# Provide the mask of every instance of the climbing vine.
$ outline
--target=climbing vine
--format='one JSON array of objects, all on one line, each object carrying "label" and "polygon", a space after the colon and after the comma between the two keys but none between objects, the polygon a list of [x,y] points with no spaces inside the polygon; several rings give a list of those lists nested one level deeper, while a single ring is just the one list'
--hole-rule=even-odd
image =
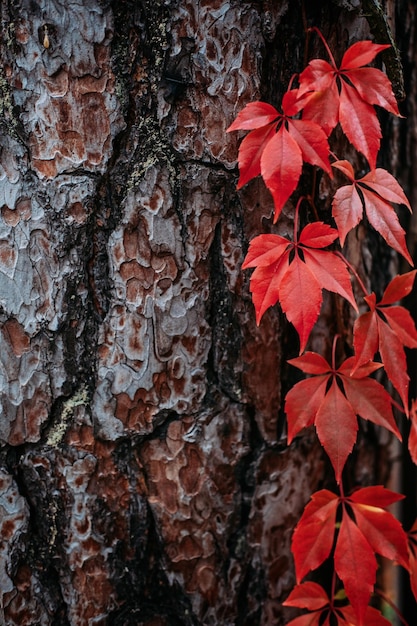
[{"label": "climbing vine", "polygon": [[[289,444],[305,428],[313,425],[333,468],[337,490],[322,489],[312,495],[293,534],[292,546],[297,584],[283,604],[308,611],[290,622],[290,626],[389,626],[388,620],[370,603],[375,590],[378,554],[403,567],[410,574],[411,588],[417,598],[417,522],[408,533],[387,508],[403,497],[379,485],[359,488],[345,494],[344,469],[357,440],[358,416],[386,429],[402,440],[393,409],[401,410],[411,421],[409,448],[412,459],[417,463],[417,401],[409,402],[409,379],[404,348],[417,348],[417,332],[410,314],[399,302],[412,291],[416,269],[393,278],[379,302],[375,293],[369,293],[357,270],[341,252],[347,236],[365,218],[388,245],[413,265],[394,204],[412,210],[404,191],[392,174],[376,165],[382,134],[375,105],[396,116],[400,115],[390,81],[382,71],[369,65],[389,45],[379,45],[367,40],[354,43],[346,51],[338,68],[326,40],[317,28],[312,28],[323,44],[328,59],[312,59],[299,75],[293,77],[282,101],[280,110],[265,102],[250,102],[238,115],[227,131],[249,131],[240,144],[238,189],[260,174],[274,200],[274,223],[280,219],[282,209],[291,198],[295,204],[293,239],[274,234],[262,234],[252,239],[242,269],[253,268],[250,285],[258,325],[267,309],[278,303],[298,333],[300,344],[299,356],[288,362],[308,376],[290,388],[285,400]],[[334,337],[331,359],[307,349],[310,336],[320,314],[324,289],[335,293],[352,307],[356,318],[352,328]],[[333,195],[331,223],[320,219],[314,189],[310,195],[296,195],[305,162],[332,179],[344,179]],[[331,150],[332,132],[338,126],[366,165],[366,174],[358,176],[348,158]],[[332,577],[328,590],[313,579],[323,563],[331,563]],[[393,387],[392,396],[374,376],[382,368]],[[306,225],[299,229],[301,211]]]}]

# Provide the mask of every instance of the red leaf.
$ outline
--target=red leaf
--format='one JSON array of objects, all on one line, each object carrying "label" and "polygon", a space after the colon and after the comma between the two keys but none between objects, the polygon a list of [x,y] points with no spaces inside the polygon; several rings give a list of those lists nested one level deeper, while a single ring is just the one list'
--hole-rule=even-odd
[{"label": "red leaf", "polygon": [[305,103],[308,99],[308,96],[302,95],[300,98],[299,89],[289,89],[284,94],[282,100],[282,110],[286,118],[297,115],[302,109]]},{"label": "red leaf", "polygon": [[[380,618],[380,614],[367,606],[375,583],[377,563],[375,553],[380,554],[408,568],[407,537],[401,525],[390,512],[386,511],[386,507],[400,500],[403,496],[388,490],[381,486],[359,488],[348,497],[339,497],[327,490],[321,490],[313,494],[293,534],[292,547],[296,568],[297,586],[284,604],[317,611],[323,616],[325,606],[327,615],[332,614],[339,624],[340,618],[353,625],[385,624]],[[303,577],[318,567],[330,556],[335,536],[336,540],[334,559],[335,570],[342,582],[352,607],[333,607],[326,594],[319,585],[309,582],[299,584]],[[410,555],[417,551],[417,522],[409,534],[409,545]],[[343,506],[338,532],[336,533],[337,512],[340,504]]]},{"label": "red leaf", "polygon": [[356,504],[351,503],[357,525],[371,546],[373,551],[401,565],[407,570],[409,566],[409,562],[407,546],[407,537],[401,525],[392,514],[384,510],[380,507],[372,507],[368,505]]},{"label": "red leaf", "polygon": [[316,611],[312,613],[307,613],[295,618],[289,622],[288,622],[287,626],[326,626],[321,622],[322,611]]},{"label": "red leaf", "polygon": [[382,367],[382,363],[368,362],[358,367],[353,370],[355,363],[355,357],[350,357],[344,361],[339,368],[339,373],[353,379],[361,379],[365,378],[369,376]]},{"label": "red leaf", "polygon": [[317,568],[329,557],[332,548],[334,536],[337,510],[339,499],[334,493],[324,489],[313,494],[310,501],[305,508],[303,514],[294,531],[292,539],[292,552],[294,556],[297,582],[299,583],[308,572]]},{"label": "red leaf", "polygon": [[261,159],[261,173],[266,185],[270,191],[274,199],[275,209],[274,222],[276,222],[284,205],[296,188],[302,171],[302,153],[298,144],[285,127],[286,126],[282,125],[278,131],[266,145],[263,151]]},{"label": "red leaf", "polygon": [[397,390],[400,396],[406,412],[408,415],[409,398],[409,377],[407,371],[407,365],[406,356],[401,342],[396,332],[385,322],[379,317],[377,317],[379,340],[379,352],[387,375]]},{"label": "red leaf", "polygon": [[322,250],[313,252],[305,248],[303,251],[305,261],[318,280],[322,288],[339,294],[349,302],[356,311],[357,306],[353,296],[350,278],[346,265],[340,257]]},{"label": "red leaf", "polygon": [[417,332],[410,314],[407,310],[400,306],[390,306],[390,304],[409,294],[415,278],[416,269],[402,276],[395,277],[388,286],[380,303],[376,304],[375,293],[365,298],[372,311],[362,314],[354,323],[354,344],[356,356],[356,365],[353,371],[374,357],[378,349],[387,374],[400,396],[406,411],[408,410],[408,394],[409,378],[407,372],[407,364],[403,346],[412,347],[417,347]]},{"label": "red leaf", "polygon": [[385,508],[405,498],[403,495],[387,489],[381,485],[374,485],[376,486],[363,487],[356,490],[349,496],[348,500],[353,503],[371,506],[372,507],[378,507]]},{"label": "red leaf", "polygon": [[334,377],[330,387],[316,414],[315,423],[318,437],[320,441],[331,461],[335,472],[335,476],[338,483],[340,482],[342,473],[346,460],[352,449],[356,441],[358,426],[355,412],[350,403],[345,396],[340,390]]},{"label": "red leaf", "polygon": [[[289,446],[294,438],[302,429],[312,425],[325,395],[328,377],[324,376],[319,384],[318,378],[312,378],[301,381],[287,393],[285,401],[285,411],[287,416],[288,428],[287,440]],[[308,404],[305,398],[309,399]]]},{"label": "red leaf", "polygon": [[332,370],[328,362],[322,356],[317,353],[313,352],[307,352],[300,356],[293,359],[288,360],[288,364],[289,363],[297,367],[307,374],[323,374],[331,372]]},{"label": "red leaf", "polygon": [[339,160],[332,163],[332,167],[334,167],[345,174],[345,176],[351,180],[353,183],[355,180],[355,175],[353,167],[349,161],[345,160]]},{"label": "red leaf", "polygon": [[391,247],[403,256],[408,261],[410,265],[414,264],[406,246],[405,233],[399,222],[398,217],[390,203],[374,193],[361,187],[363,195],[366,214],[370,223],[376,231],[380,233],[390,247]]},{"label": "red leaf", "polygon": [[366,608],[375,581],[376,563],[374,552],[386,557],[408,569],[409,565],[409,560],[407,552],[407,537],[401,525],[390,512],[383,509],[404,497],[379,486],[359,489],[342,501],[349,503],[356,521],[352,521],[345,505],[335,551],[335,569],[344,584],[346,593],[357,616],[362,620],[366,612]]},{"label": "red leaf", "polygon": [[263,234],[256,237],[251,241],[248,252],[243,263],[242,268],[243,269],[254,267],[266,267],[274,264],[280,260],[287,248],[291,245],[290,241],[278,235],[270,234]]},{"label": "red leaf", "polygon": [[293,260],[283,278],[281,285],[279,298],[281,306],[289,321],[295,326],[300,338],[300,353],[304,351],[308,339],[311,331],[319,315],[322,302],[322,286],[307,264],[296,254]]},{"label": "red leaf", "polygon": [[351,603],[359,622],[359,626],[363,624],[369,600],[375,584],[377,563],[374,553],[370,545],[358,527],[344,509],[335,551],[334,560],[336,572],[343,583],[346,593]]},{"label": "red leaf", "polygon": [[319,123],[328,136],[339,121],[345,134],[358,151],[365,155],[372,170],[375,166],[377,153],[379,149],[381,134],[380,126],[373,105],[378,105],[399,116],[397,104],[388,78],[379,69],[362,67],[372,61],[378,53],[385,49],[385,45],[374,44],[369,41],[362,41],[354,44],[345,52],[339,69],[334,65],[318,59],[312,60],[299,77],[300,84],[299,95],[300,97],[310,92],[314,95],[308,99],[303,111],[303,119],[309,119]]},{"label": "red leaf", "polygon": [[400,224],[396,213],[391,203],[405,204],[411,211],[409,203],[402,189],[396,180],[387,172],[380,168],[370,172],[359,180],[352,179],[353,171],[346,166],[346,161],[333,163],[333,166],[342,171],[352,180],[352,185],[343,186],[337,190],[332,202],[333,216],[337,224],[340,235],[340,239],[342,246],[348,232],[357,225],[361,218],[365,209],[368,219],[374,229],[380,233],[388,245],[404,256],[409,263],[413,264],[405,242],[405,233]]},{"label": "red leaf", "polygon": [[373,359],[374,356],[378,350],[379,343],[378,324],[377,317],[372,310],[371,312],[365,313],[358,317],[354,325],[354,342],[355,352],[357,359],[357,365],[359,366]]},{"label": "red leaf", "polygon": [[284,606],[289,606],[309,609],[311,611],[317,610],[329,604],[329,599],[327,594],[323,588],[317,583],[309,581],[296,586],[291,592],[287,599],[283,603]]},{"label": "red leaf", "polygon": [[326,134],[319,125],[312,121],[304,120],[288,120],[288,129],[290,134],[297,143],[301,150],[304,161],[313,165],[320,167],[330,175],[332,175],[329,160],[329,148]]},{"label": "red leaf", "polygon": [[277,303],[279,298],[279,290],[283,276],[287,268],[288,259],[286,258],[274,264],[267,267],[263,266],[256,268],[251,277],[251,286],[252,298],[256,313],[256,322],[259,326],[262,317],[267,309]]},{"label": "red leaf", "polygon": [[303,114],[303,119],[311,120],[320,126],[328,137],[332,131],[336,127],[339,121],[339,92],[336,82],[332,82],[330,86],[323,91],[319,90],[311,93],[304,107]]},{"label": "red leaf", "polygon": [[299,112],[307,98],[296,89],[285,92],[282,103],[283,114],[270,105],[262,102],[251,102],[239,113],[235,121],[229,126],[228,131],[247,130],[251,131],[241,142],[238,159],[240,175],[238,185],[238,189],[255,177],[261,174],[274,199],[275,209],[274,221],[277,221],[283,207],[296,188],[301,174],[303,161],[319,166],[332,176],[332,172],[329,160],[329,148],[326,135],[322,128],[312,120],[292,119]]},{"label": "red leaf", "polygon": [[273,106],[267,103],[256,101],[248,104],[241,110],[232,124],[228,128],[226,132],[238,130],[251,130],[260,128],[266,126],[279,118],[280,114]]},{"label": "red leaf", "polygon": [[390,82],[386,75],[379,71],[373,68],[357,68],[349,71],[349,79],[360,95],[366,102],[372,105],[377,105],[385,109],[395,115],[400,116],[396,99],[392,91],[392,87]]},{"label": "red leaf", "polygon": [[322,248],[332,244],[338,237],[338,233],[337,230],[322,222],[314,222],[306,225],[301,232],[298,238],[298,243],[313,248]]},{"label": "red leaf", "polygon": [[333,198],[332,205],[332,213],[338,228],[341,246],[343,246],[347,235],[349,231],[359,224],[363,216],[363,204],[355,185],[349,185],[341,187],[337,190]]},{"label": "red leaf", "polygon": [[[358,626],[357,616],[350,605],[331,610],[331,613],[326,607],[324,610],[306,614],[290,621],[287,626],[331,626],[331,624],[338,626]],[[372,607],[368,606],[366,610],[364,623],[368,626],[391,626],[391,622],[386,619],[378,610]],[[331,616],[335,621],[330,621]],[[324,615],[326,616],[323,622]]]},{"label": "red leaf", "polygon": [[[338,483],[339,482],[345,461],[356,440],[357,420],[358,415],[388,429],[401,439],[400,433],[393,418],[391,398],[379,382],[369,378],[370,374],[381,366],[377,363],[369,362],[354,369],[355,361],[354,357],[345,360],[338,370],[333,370],[328,363],[326,372],[326,362],[317,356],[313,358],[311,352],[306,355],[290,360],[291,364],[308,373],[320,373],[307,383],[303,381],[296,384],[287,395],[285,407],[289,429],[290,440],[305,426],[315,423],[318,436],[333,465]],[[311,381],[316,381],[316,389]]]},{"label": "red leaf", "polygon": [[300,75],[299,80],[300,84],[299,93],[300,96],[308,92],[318,92],[324,93],[337,83],[334,79],[335,67],[323,59],[312,59]]},{"label": "red leaf", "polygon": [[341,86],[339,110],[339,120],[345,134],[354,147],[366,157],[371,168],[375,168],[377,155],[379,150],[382,135],[379,122],[374,109],[371,105],[358,96],[358,92],[346,82],[342,81]]},{"label": "red leaf", "polygon": [[344,54],[340,68],[342,70],[347,70],[360,67],[368,64],[372,62],[378,53],[390,47],[388,44],[376,44],[368,40],[363,40],[353,44]]},{"label": "red leaf", "polygon": [[410,348],[417,348],[417,331],[415,327],[414,322],[408,310],[400,306],[391,306],[383,309],[383,313],[389,325],[403,345]]},{"label": "red leaf", "polygon": [[337,231],[329,226],[320,222],[316,222],[306,226],[300,234],[298,240],[293,242],[277,235],[259,235],[251,243],[242,268],[256,267],[251,279],[251,289],[258,325],[266,309],[279,301],[289,321],[293,323],[300,337],[300,353],[304,349],[310,333],[319,315],[322,299],[322,288],[338,293],[345,298],[357,309],[352,290],[349,273],[346,265],[336,253],[320,249],[320,247],[330,244],[337,238]]},{"label": "red leaf", "polygon": [[270,125],[254,130],[247,135],[242,141],[240,147],[238,160],[240,176],[236,189],[239,189],[252,179],[261,174],[261,160],[262,154],[267,144],[275,134],[276,128],[276,124],[270,124]]},{"label": "red leaf", "polygon": [[363,418],[373,422],[378,425],[387,428],[401,440],[401,435],[393,417],[391,397],[386,391],[380,383],[370,378],[363,378],[357,381],[352,377],[343,377],[343,384],[346,395],[355,413]]},{"label": "red leaf", "polygon": [[411,206],[403,190],[395,178],[387,171],[381,168],[376,169],[371,171],[360,180],[361,185],[365,185],[371,189],[376,194],[390,202],[398,204],[403,204],[411,211]]},{"label": "red leaf", "polygon": [[[372,607],[368,606],[365,615],[364,619],[364,623],[368,626],[391,626],[391,622],[386,619],[379,611]],[[357,620],[356,615],[351,606],[347,606],[340,609],[341,614],[345,620],[345,626],[357,626]]]},{"label": "red leaf", "polygon": [[382,305],[394,304],[410,294],[413,288],[414,281],[417,270],[412,270],[410,272],[397,276],[390,282],[385,291],[382,299],[380,303]]}]

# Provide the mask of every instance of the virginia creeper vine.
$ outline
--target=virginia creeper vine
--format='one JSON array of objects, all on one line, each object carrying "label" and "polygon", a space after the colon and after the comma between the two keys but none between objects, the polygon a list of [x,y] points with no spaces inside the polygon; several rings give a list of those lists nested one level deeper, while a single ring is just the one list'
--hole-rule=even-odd
[{"label": "virginia creeper vine", "polygon": [[[408,533],[387,508],[403,497],[379,485],[357,489],[348,495],[344,493],[343,470],[356,442],[359,417],[385,428],[402,440],[392,409],[401,406],[372,375],[382,367],[401,401],[403,413],[411,419],[409,446],[411,457],[417,464],[417,399],[409,403],[409,379],[404,348],[417,348],[417,332],[409,312],[397,303],[411,292],[417,269],[395,277],[386,288],[381,300],[367,290],[357,271],[343,255],[341,249],[349,232],[361,222],[365,212],[369,223],[391,247],[413,265],[394,205],[402,205],[412,211],[407,197],[394,176],[376,165],[382,135],[375,104],[396,116],[400,115],[390,82],[383,72],[369,65],[379,53],[390,46],[360,40],[347,49],[338,68],[326,41],[318,28],[311,28],[321,39],[329,59],[312,59],[298,77],[293,77],[278,110],[270,104],[258,101],[247,104],[228,129],[250,131],[241,142],[238,155],[239,173],[238,189],[260,174],[274,200],[274,223],[279,220],[282,209],[296,193],[304,162],[321,169],[326,176],[342,175],[349,183],[338,187],[332,199],[333,226],[318,219],[313,193],[308,197],[299,197],[296,203],[293,240],[274,234],[261,234],[251,241],[242,269],[255,268],[251,276],[250,286],[258,325],[268,308],[278,303],[299,334],[300,354],[288,362],[309,376],[293,386],[284,400],[288,426],[288,445],[304,428],[314,425],[319,439],[333,466],[339,493],[324,489],[313,494],[293,534],[292,546],[297,584],[283,604],[308,611],[291,621],[289,626],[389,626],[388,620],[369,604],[375,588],[377,566],[376,553],[385,557],[409,571],[412,590],[417,599],[417,521]],[[323,288],[348,301],[356,315],[352,334],[334,338],[331,364],[320,354],[306,350],[311,332],[320,314]],[[352,163],[330,150],[331,134],[337,124],[368,165],[368,173],[357,179]],[[332,585],[328,593],[318,582],[303,579],[329,560],[333,565]],[[316,218],[299,232],[299,212],[306,206]],[[364,295],[362,301],[357,301],[352,290],[351,279],[356,280]],[[346,358],[337,364],[336,341],[343,342]],[[366,304],[369,310],[360,314]]]}]

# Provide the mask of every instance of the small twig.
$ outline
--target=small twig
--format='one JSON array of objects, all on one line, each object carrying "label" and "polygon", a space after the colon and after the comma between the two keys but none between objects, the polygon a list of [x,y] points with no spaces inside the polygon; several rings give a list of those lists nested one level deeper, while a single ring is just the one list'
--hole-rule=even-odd
[{"label": "small twig", "polygon": [[323,35],[319,29],[314,26],[309,29],[309,30],[316,33],[320,38],[328,54],[331,63],[336,70],[338,69],[335,60],[331,51]]},{"label": "small twig", "polygon": [[376,590],[375,588],[375,593],[385,602],[392,608],[398,618],[404,626],[408,626],[408,624],[404,617],[402,615],[398,608],[390,599],[381,589],[377,588]]}]

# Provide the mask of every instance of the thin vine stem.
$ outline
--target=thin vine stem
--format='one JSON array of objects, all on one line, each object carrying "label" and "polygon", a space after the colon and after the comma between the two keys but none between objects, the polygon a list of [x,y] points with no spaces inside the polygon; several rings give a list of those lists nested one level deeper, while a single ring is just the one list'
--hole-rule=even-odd
[{"label": "thin vine stem", "polygon": [[338,333],[334,337],[332,347],[332,369],[335,373],[336,369],[336,347],[338,339],[341,337]]},{"label": "thin vine stem", "polygon": [[336,65],[335,60],[331,51],[324,37],[321,32],[317,27],[314,26],[309,28],[310,33],[311,32],[315,32],[320,38],[329,56],[331,64],[332,64],[336,71],[338,69]]},{"label": "thin vine stem", "polygon": [[335,252],[348,267],[352,273],[355,277],[359,285],[366,296],[370,295],[356,269],[344,256],[340,251]]},{"label": "thin vine stem", "polygon": [[317,207],[316,207],[314,199],[317,185],[317,168],[313,167],[313,176],[311,194],[306,198],[309,202],[314,214],[316,221],[319,221],[319,217]]},{"label": "thin vine stem", "polygon": [[296,78],[298,78],[298,74],[296,73],[294,73],[291,77],[288,85],[287,92],[291,90],[292,88],[293,83]]},{"label": "thin vine stem", "polygon": [[297,241],[298,231],[298,224],[299,208],[301,204],[301,202],[306,198],[302,195],[298,200],[296,205],[294,217],[293,232],[293,241],[295,242]]},{"label": "thin vine stem", "polygon": [[390,606],[395,613],[397,617],[404,626],[408,626],[407,622],[401,613],[398,608],[390,599],[381,589],[377,588],[376,590],[375,588],[375,593],[385,602]]},{"label": "thin vine stem", "polygon": [[335,569],[333,569],[331,585],[330,602],[330,607],[333,612],[334,604],[334,599],[336,588],[337,579]]}]

